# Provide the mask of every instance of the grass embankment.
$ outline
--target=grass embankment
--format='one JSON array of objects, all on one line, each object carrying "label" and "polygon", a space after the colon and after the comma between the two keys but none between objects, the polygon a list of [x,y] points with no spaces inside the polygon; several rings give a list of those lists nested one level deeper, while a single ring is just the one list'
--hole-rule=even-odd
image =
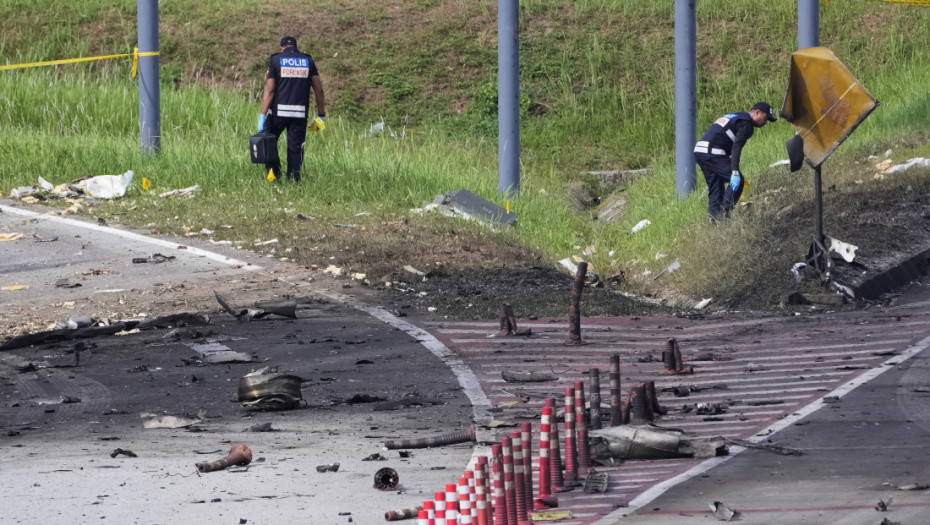
[{"label": "grass embankment", "polygon": [[[698,191],[686,200],[676,202],[674,158],[674,51],[672,2],[588,0],[569,4],[545,0],[522,1],[521,80],[525,106],[522,122],[522,192],[513,202],[520,224],[513,232],[493,233],[472,225],[408,212],[443,192],[466,188],[504,205],[497,193],[496,86],[496,2],[318,2],[312,10],[290,1],[215,0],[196,4],[161,2],[163,151],[153,158],[138,154],[138,100],[127,61],[0,72],[0,189],[35,183],[39,175],[56,184],[83,176],[135,170],[137,177],[129,197],[93,209],[90,213],[139,226],[182,234],[204,228],[247,247],[256,241],[280,238],[274,254],[318,265],[335,264],[381,277],[407,263],[461,265],[541,257],[556,259],[594,247],[587,257],[603,275],[625,268],[636,291],[648,291],[652,278],[638,278],[643,270],[659,271],[677,256],[684,268],[666,281],[692,295],[717,295],[755,277],[759,267],[745,264],[758,257],[798,260],[807,248],[758,251],[782,207],[811,196],[809,171],[794,177],[766,166],[781,158],[794,128],[780,121],[759,131],[744,154],[744,170],[751,179],[750,204],[730,223],[708,227],[703,178],[698,172]],[[908,140],[913,145],[930,130],[930,9],[859,0],[821,6],[821,38],[883,103],[841,148],[825,171],[825,185],[838,173],[857,172],[855,160]],[[698,3],[699,133],[722,113],[746,109],[758,99],[781,106],[791,53],[796,47],[796,4],[775,0],[739,3],[711,0]],[[265,62],[283,32],[295,34],[318,61],[329,98],[327,131],[308,136],[304,181],[300,184],[269,184],[245,156],[246,139],[254,130]],[[8,2],[0,7],[0,60],[12,63],[128,51],[135,42],[135,2],[127,0],[58,2]],[[653,173],[619,189],[628,202],[624,215],[610,224],[591,222],[592,211],[574,211],[562,196],[568,184],[581,181],[605,197],[611,192],[585,171],[649,167]],[[165,200],[158,192],[200,184],[195,199]],[[629,228],[647,217],[653,224],[634,236]],[[383,118],[386,132],[370,135],[369,126]],[[141,191],[143,176],[153,181],[152,192]]]}]

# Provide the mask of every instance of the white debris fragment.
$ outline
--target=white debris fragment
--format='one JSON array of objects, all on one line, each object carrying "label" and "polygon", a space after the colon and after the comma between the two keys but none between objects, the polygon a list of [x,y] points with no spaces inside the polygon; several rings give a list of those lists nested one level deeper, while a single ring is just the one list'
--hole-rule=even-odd
[{"label": "white debris fragment", "polygon": [[783,159],[769,165],[769,168],[775,168],[780,166],[789,165],[790,165],[790,160],[784,159]]},{"label": "white debris fragment", "polygon": [[576,274],[578,269],[576,264],[572,260],[570,257],[559,260],[559,264],[568,270],[573,274]]},{"label": "white debris fragment", "polygon": [[901,172],[905,172],[916,166],[919,167],[930,168],[930,159],[926,158],[912,158],[905,163],[892,166],[885,171],[886,174],[891,174]]},{"label": "white debris fragment", "polygon": [[807,267],[807,264],[803,262],[799,262],[794,264],[790,271],[794,276],[797,283],[799,283],[802,281],[803,277],[799,271]]},{"label": "white debris fragment", "polygon": [[110,199],[123,197],[131,183],[134,176],[134,171],[130,170],[121,175],[102,175],[93,177],[79,181],[75,186],[79,188],[87,195],[95,198]]},{"label": "white debris fragment", "polygon": [[858,248],[857,246],[834,239],[830,237],[826,237],[826,243],[829,251],[839,254],[846,262],[851,263],[855,257],[855,253]]},{"label": "white debris fragment", "polygon": [[712,298],[705,298],[698,302],[694,307],[694,309],[699,310],[700,310],[707,306],[712,300]]},{"label": "white debris fragment", "polygon": [[258,242],[254,243],[254,246],[257,247],[269,245],[273,244],[277,244],[279,242],[277,238],[266,241]]},{"label": "white debris fragment", "polygon": [[165,192],[159,195],[159,197],[180,197],[188,195],[192,198],[193,196],[193,192],[199,189],[199,185],[195,185],[190,187],[182,189],[178,189]]},{"label": "white debris fragment", "polygon": [[343,270],[341,267],[333,266],[335,265],[331,265],[324,269],[324,273],[332,274],[334,276],[338,276],[342,274]]},{"label": "white debris fragment", "polygon": [[651,221],[647,219],[643,219],[645,220],[642,220],[633,227],[631,231],[632,234],[636,234],[647,226],[651,224]]}]

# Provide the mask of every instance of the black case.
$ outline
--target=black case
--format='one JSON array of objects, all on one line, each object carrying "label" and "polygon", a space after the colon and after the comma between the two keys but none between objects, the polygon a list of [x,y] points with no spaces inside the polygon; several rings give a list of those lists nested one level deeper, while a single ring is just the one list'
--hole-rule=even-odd
[{"label": "black case", "polygon": [[260,132],[250,137],[249,143],[251,163],[266,164],[278,161],[277,140],[274,134],[266,132]]}]

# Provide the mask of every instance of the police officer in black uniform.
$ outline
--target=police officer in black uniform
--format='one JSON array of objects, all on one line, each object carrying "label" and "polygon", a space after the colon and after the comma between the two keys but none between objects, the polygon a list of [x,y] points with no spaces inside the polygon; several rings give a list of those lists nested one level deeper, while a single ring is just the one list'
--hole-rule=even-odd
[{"label": "police officer in black uniform", "polygon": [[702,168],[708,187],[709,204],[708,209],[711,219],[716,219],[722,214],[728,216],[729,212],[739,200],[744,187],[745,180],[740,170],[740,159],[743,146],[753,134],[756,127],[762,127],[768,122],[773,122],[777,120],[770,105],[765,102],[757,102],[749,112],[732,113],[717,119],[697,143],[694,149],[695,162]]},{"label": "police officer in black uniform", "polygon": [[[317,116],[325,122],[325,104],[323,88],[317,68],[311,56],[298,50],[296,38],[286,35],[280,42],[280,52],[271,56],[268,67],[258,130],[273,133],[277,139],[283,131],[287,129],[287,177],[299,182],[308,121],[310,91],[312,87],[315,97]],[[280,159],[266,165],[279,179],[281,175]]]}]

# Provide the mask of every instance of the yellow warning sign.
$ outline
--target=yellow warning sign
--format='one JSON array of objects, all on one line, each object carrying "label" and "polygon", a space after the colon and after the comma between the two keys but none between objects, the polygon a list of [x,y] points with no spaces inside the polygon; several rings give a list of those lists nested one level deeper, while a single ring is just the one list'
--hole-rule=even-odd
[{"label": "yellow warning sign", "polygon": [[809,164],[815,168],[821,165],[833,152],[879,104],[873,96],[827,47],[814,47],[800,50],[792,55],[790,77],[786,95],[781,112],[782,117],[794,124],[804,143],[804,154]]},{"label": "yellow warning sign", "polygon": [[534,512],[529,515],[531,521],[535,523],[538,522],[550,522],[573,518],[573,513],[569,510],[558,510],[560,511],[538,512]]}]

